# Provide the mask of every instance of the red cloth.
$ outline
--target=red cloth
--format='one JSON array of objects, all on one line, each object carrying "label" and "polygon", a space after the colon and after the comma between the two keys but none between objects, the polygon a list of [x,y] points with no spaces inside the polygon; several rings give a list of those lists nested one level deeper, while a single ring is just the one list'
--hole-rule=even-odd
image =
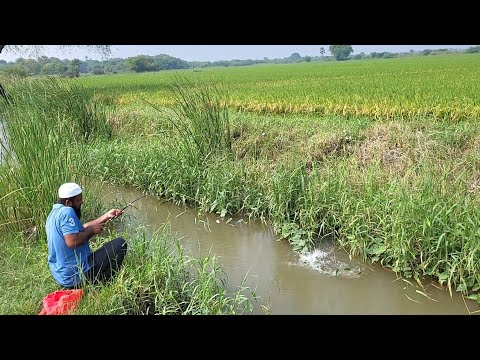
[{"label": "red cloth", "polygon": [[71,290],[61,290],[51,293],[44,297],[43,301],[43,307],[39,314],[40,315],[65,315],[73,312],[77,309],[78,305],[83,293],[83,289],[75,289]]}]

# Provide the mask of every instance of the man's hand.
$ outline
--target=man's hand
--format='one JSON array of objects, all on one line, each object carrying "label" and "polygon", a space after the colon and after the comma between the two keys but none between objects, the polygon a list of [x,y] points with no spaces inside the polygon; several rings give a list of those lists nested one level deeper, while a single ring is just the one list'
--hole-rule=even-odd
[{"label": "man's hand", "polygon": [[90,226],[92,229],[92,233],[95,235],[101,233],[103,231],[105,224],[103,223],[99,223],[101,224],[93,224]]},{"label": "man's hand", "polygon": [[117,209],[111,209],[104,215],[106,219],[106,221],[108,221],[112,219],[116,218],[122,215],[124,213],[121,210]]}]

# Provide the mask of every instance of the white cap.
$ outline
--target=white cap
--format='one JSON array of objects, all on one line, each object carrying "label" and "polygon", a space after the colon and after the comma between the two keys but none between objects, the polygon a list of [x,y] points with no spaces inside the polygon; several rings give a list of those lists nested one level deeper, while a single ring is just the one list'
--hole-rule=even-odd
[{"label": "white cap", "polygon": [[58,196],[63,199],[70,198],[82,193],[82,189],[81,188],[78,184],[74,183],[66,183],[62,185],[61,185],[58,190]]}]

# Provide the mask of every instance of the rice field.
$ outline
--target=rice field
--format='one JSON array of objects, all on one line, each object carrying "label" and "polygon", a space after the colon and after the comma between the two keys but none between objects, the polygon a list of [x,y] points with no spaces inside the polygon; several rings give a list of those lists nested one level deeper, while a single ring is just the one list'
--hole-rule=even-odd
[{"label": "rice field", "polygon": [[417,118],[451,121],[472,120],[480,117],[480,57],[476,54],[459,54],[454,55],[405,57],[393,59],[359,60],[344,62],[320,62],[293,64],[285,64],[209,69],[195,72],[188,70],[138,74],[89,77],[82,78],[81,82],[103,97],[109,98],[121,105],[137,103],[143,99],[162,105],[170,105],[174,102],[168,86],[176,74],[181,74],[193,82],[223,84],[228,91],[228,105],[233,108],[256,113],[277,114],[306,114],[339,115],[350,117],[370,117],[374,119],[397,119],[406,120]]}]

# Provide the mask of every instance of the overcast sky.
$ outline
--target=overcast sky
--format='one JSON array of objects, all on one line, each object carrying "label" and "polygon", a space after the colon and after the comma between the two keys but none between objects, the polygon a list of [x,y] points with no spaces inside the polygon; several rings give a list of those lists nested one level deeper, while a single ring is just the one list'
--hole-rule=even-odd
[{"label": "overcast sky", "polygon": [[[152,55],[166,54],[187,61],[210,61],[243,59],[262,59],[266,57],[270,59],[288,57],[293,53],[298,53],[302,56],[320,56],[320,48],[323,47],[326,51],[325,55],[330,55],[328,49],[330,45],[111,45],[112,52],[110,58],[126,58],[141,55]],[[355,54],[362,52],[368,54],[372,52],[407,52],[411,49],[415,50],[449,48],[456,49],[465,49],[474,45],[352,45]],[[94,52],[77,49],[72,49],[68,50],[64,49],[60,51],[57,46],[49,46],[47,45],[42,55],[64,59],[72,59],[77,58],[84,61],[86,56],[91,59],[102,60],[101,55]],[[26,53],[11,53],[5,50],[0,55],[0,60],[13,61],[20,57],[26,58],[33,57]]]}]

